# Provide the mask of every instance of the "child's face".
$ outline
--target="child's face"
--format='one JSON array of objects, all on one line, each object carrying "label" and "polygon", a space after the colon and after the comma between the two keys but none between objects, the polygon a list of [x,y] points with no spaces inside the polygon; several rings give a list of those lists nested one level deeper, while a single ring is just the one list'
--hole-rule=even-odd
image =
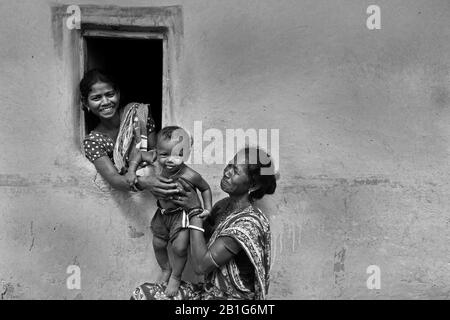
[{"label": "child's face", "polygon": [[183,158],[183,148],[180,148],[180,141],[173,139],[158,139],[157,144],[157,158],[159,163],[167,172],[172,173],[176,172],[183,163],[184,163]]}]

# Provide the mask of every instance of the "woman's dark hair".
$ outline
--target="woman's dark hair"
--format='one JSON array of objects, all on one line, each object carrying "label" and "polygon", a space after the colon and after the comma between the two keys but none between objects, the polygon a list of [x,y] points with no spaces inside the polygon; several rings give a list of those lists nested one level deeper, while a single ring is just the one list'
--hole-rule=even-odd
[{"label": "woman's dark hair", "polygon": [[251,185],[259,185],[259,188],[249,194],[250,201],[261,199],[264,195],[269,194],[273,194],[276,189],[276,177],[274,168],[272,160],[270,156],[266,152],[261,149],[257,147],[246,147],[240,152],[245,152],[245,158],[247,166],[247,173],[250,179]]},{"label": "woman's dark hair", "polygon": [[89,94],[93,85],[98,82],[102,82],[110,84],[115,90],[119,90],[118,89],[116,82],[112,76],[108,74],[104,71],[99,69],[93,69],[85,73],[85,74],[81,81],[79,86],[81,98],[85,101]]}]

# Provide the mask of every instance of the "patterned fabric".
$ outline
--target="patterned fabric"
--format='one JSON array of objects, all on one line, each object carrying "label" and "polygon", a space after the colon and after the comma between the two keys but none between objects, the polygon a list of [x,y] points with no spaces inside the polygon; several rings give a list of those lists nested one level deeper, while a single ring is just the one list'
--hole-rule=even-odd
[{"label": "patterned fabric", "polygon": [[188,282],[181,281],[178,293],[176,296],[169,298],[164,293],[167,283],[162,284],[158,284],[146,283],[136,288],[132,295],[131,299],[134,300],[200,300],[201,298],[202,286],[193,284]]},{"label": "patterned fabric", "polygon": [[[268,220],[262,213],[250,206],[242,210],[233,212],[226,217],[217,227],[208,243],[209,248],[218,237],[224,236],[228,236],[238,241],[242,248],[247,254],[255,269],[255,289],[253,292],[245,286],[239,274],[239,270],[233,258],[226,264],[215,270],[205,277],[206,283],[197,285],[186,282],[182,282],[178,294],[173,299],[178,300],[184,299],[195,300],[224,299],[230,300],[235,299],[257,300],[265,299],[269,288],[269,277],[271,253],[271,234]],[[145,283],[137,288],[133,293],[131,299],[140,300],[162,300],[171,299],[165,296],[164,291],[167,284],[157,284]]]},{"label": "patterned fabric", "polygon": [[114,141],[108,136],[102,133],[93,131],[88,135],[86,136],[83,142],[85,155],[89,161],[93,162],[97,159],[103,156],[108,156],[113,162],[113,151]]},{"label": "patterned fabric", "polygon": [[[94,130],[86,136],[83,142],[84,150],[85,155],[90,162],[93,162],[97,159],[103,156],[108,156],[114,164],[114,159],[113,155],[115,142],[107,135],[103,133]],[[147,132],[147,136],[151,133],[155,131],[156,126],[154,121],[149,112],[148,115],[146,124]]]},{"label": "patterned fabric", "polygon": [[208,243],[208,248],[219,236],[229,236],[236,240],[241,246],[246,253],[255,268],[255,291],[251,292],[244,284],[239,274],[239,270],[234,259],[233,259],[219,269],[215,270],[208,276],[207,280],[228,293],[229,295],[243,298],[260,300],[265,299],[269,288],[270,277],[269,279],[271,256],[271,236],[269,222],[267,218],[261,212],[254,209],[252,205],[241,211],[231,214],[219,224]]},{"label": "patterned fabric", "polygon": [[204,284],[194,284],[189,282],[181,281],[181,283],[177,295],[173,297],[167,297],[164,292],[167,286],[167,283],[160,284],[154,283],[146,283],[135,289],[131,296],[131,300],[236,300],[236,298],[229,296],[224,292],[213,285],[208,283]]},{"label": "patterned fabric", "polygon": [[[121,117],[119,133],[114,148],[113,156],[114,158],[114,163],[119,172],[123,172],[126,167],[129,154],[133,148],[143,151],[147,151],[147,137],[146,120],[148,117],[148,105],[136,103],[129,103],[125,108]],[[135,145],[132,145],[134,139]]]}]

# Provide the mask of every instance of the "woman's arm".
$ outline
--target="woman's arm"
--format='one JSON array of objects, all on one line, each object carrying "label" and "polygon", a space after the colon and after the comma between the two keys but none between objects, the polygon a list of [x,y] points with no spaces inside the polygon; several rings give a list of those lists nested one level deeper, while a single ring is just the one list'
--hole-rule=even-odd
[{"label": "woman's arm", "polygon": [[[235,254],[227,248],[224,239],[219,237],[210,247],[208,251],[203,231],[202,233],[204,219],[195,216],[190,219],[189,224],[195,228],[190,228],[190,238],[191,258],[193,259],[195,272],[201,274],[206,274],[224,264],[228,262]],[[177,196],[171,201],[187,209],[196,209],[201,208],[201,203],[197,193],[192,187],[181,178],[178,180],[182,185],[184,189],[181,191],[179,196]]]},{"label": "woman's arm", "polygon": [[116,168],[108,156],[103,156],[98,158],[93,162],[98,173],[114,188],[118,190],[128,191],[130,190],[130,186],[125,177],[119,174]]},{"label": "woman's arm", "polygon": [[105,139],[105,137],[98,133],[90,133],[83,141],[84,151],[86,158],[92,163],[93,163],[97,171],[109,184],[109,185],[115,189],[122,190],[130,190],[130,186],[125,177],[119,174],[117,169],[108,155],[109,149],[107,148],[112,147],[113,142]]},{"label": "woman's arm", "polygon": [[[149,175],[140,177],[138,177],[138,184],[141,189],[147,189],[157,198],[165,198],[178,193],[178,185],[171,180],[162,177],[158,177],[152,170]],[[113,163],[106,155],[95,160],[94,164],[97,170],[104,179],[114,188],[118,190],[129,191],[131,187],[124,176],[119,174]]]},{"label": "woman's arm", "polygon": [[[228,249],[224,238],[220,237],[216,239],[209,249],[207,247],[203,232],[196,229],[190,229],[190,241],[191,255],[193,262],[195,272],[199,274],[207,274],[213,270],[225,264],[236,255]],[[190,221],[190,225],[201,228],[203,227],[203,219],[193,217]]]}]

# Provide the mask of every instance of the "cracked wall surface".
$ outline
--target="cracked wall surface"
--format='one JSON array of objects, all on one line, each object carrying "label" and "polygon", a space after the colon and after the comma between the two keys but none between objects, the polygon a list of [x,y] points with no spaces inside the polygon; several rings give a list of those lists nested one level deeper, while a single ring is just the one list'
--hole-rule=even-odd
[{"label": "cracked wall surface", "polygon": [[[367,1],[288,0],[174,1],[129,0],[127,6],[151,6],[181,5],[183,10],[183,33],[175,88],[180,102],[172,111],[177,122],[193,132],[193,121],[202,121],[203,129],[216,128],[224,132],[228,128],[280,129],[280,178],[277,192],[258,204],[270,217],[273,236],[272,276],[269,299],[448,299],[450,294],[449,138],[450,133],[450,3],[446,0],[422,0],[376,1],[381,8],[382,30],[369,31],[365,26]],[[73,62],[69,53],[70,39],[63,36],[64,23],[53,21],[52,7],[71,3],[63,1],[2,0],[0,4],[0,135],[3,141],[0,148],[0,299],[128,299],[132,290],[141,283],[154,280],[158,270],[152,249],[149,222],[156,207],[151,195],[126,193],[110,190],[83,156],[78,145],[79,124],[72,94],[75,81]],[[214,201],[224,196],[218,185],[224,165],[192,165],[211,183]],[[81,290],[67,290],[68,265],[78,265],[81,271]],[[380,266],[382,288],[369,290],[366,285],[369,265]],[[93,0],[80,4],[125,5],[123,1]],[[184,278],[195,279],[189,267]]]}]

